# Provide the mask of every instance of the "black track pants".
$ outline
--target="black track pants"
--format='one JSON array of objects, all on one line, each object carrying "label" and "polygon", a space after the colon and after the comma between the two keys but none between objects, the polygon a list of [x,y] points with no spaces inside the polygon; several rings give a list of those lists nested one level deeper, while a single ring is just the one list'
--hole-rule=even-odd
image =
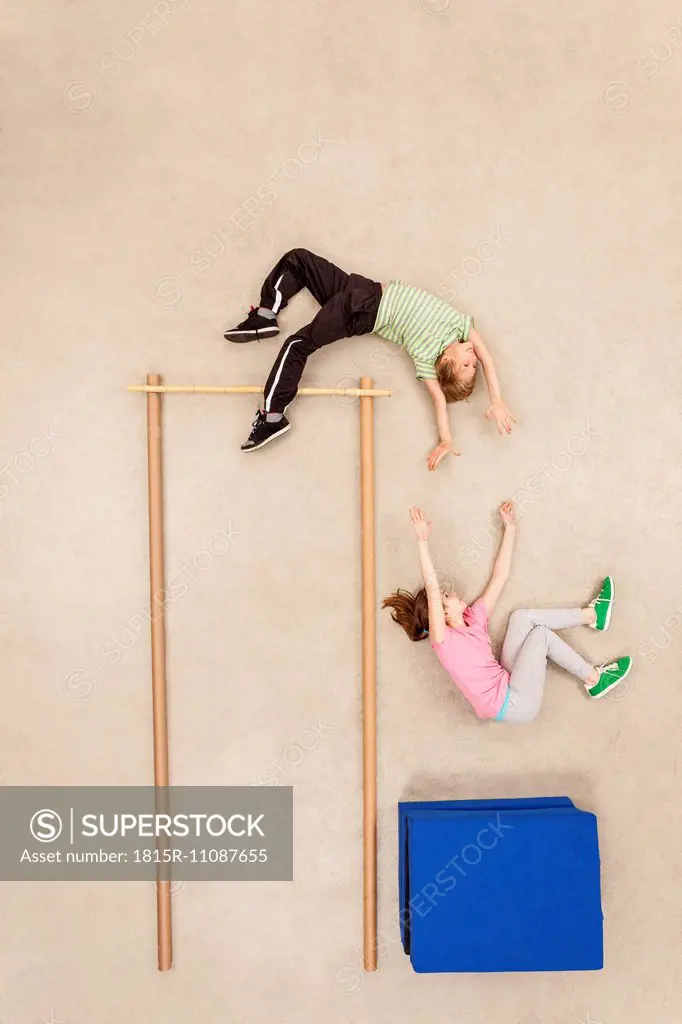
[{"label": "black track pants", "polygon": [[318,349],[342,338],[371,333],[375,323],[382,291],[381,285],[358,274],[347,274],[325,259],[299,247],[285,254],[266,278],[261,291],[260,305],[278,314],[293,296],[306,287],[322,307],[312,322],[288,337],[282,346],[266,383],[264,397],[265,412],[282,413],[295,397],[308,356]]}]

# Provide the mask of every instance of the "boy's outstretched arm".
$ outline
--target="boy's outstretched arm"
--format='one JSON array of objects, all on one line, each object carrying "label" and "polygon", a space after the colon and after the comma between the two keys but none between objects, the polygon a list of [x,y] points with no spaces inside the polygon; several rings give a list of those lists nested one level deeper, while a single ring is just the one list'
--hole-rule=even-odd
[{"label": "boy's outstretched arm", "polygon": [[446,454],[450,453],[458,456],[462,453],[453,447],[446,399],[440,387],[438,380],[434,379],[426,379],[424,382],[430,395],[434,405],[439,440],[439,444],[427,455],[427,464],[430,471],[435,470]]},{"label": "boy's outstretched arm", "polygon": [[489,405],[485,414],[485,418],[495,420],[498,431],[501,435],[510,434],[515,420],[502,398],[500,385],[493,357],[477,331],[472,327],[469,334],[469,339],[473,345],[475,354],[483,369],[489,396]]},{"label": "boy's outstretched arm", "polygon": [[485,604],[488,615],[490,616],[510,575],[516,527],[514,502],[508,501],[500,505],[500,516],[504,531],[502,541],[493,568],[490,580],[481,598]]}]

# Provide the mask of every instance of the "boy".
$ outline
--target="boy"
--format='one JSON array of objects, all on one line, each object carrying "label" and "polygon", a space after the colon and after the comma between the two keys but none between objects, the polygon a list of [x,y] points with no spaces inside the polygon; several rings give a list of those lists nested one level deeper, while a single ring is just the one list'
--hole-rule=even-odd
[{"label": "boy", "polygon": [[239,344],[279,335],[277,315],[297,292],[306,287],[322,307],[311,323],[289,337],[278,354],[265,386],[263,407],[258,412],[249,436],[240,449],[245,452],[255,451],[291,429],[284,413],[296,394],[307,358],[314,351],[344,337],[374,333],[403,347],[415,362],[417,380],[423,381],[434,403],[439,442],[427,458],[428,469],[434,471],[446,454],[461,454],[453,447],[446,404],[470,397],[473,390],[477,365],[482,365],[491,401],[484,416],[495,421],[500,435],[510,434],[514,419],[502,399],[495,364],[487,348],[473,326],[473,321],[436,296],[396,280],[385,287],[358,274],[347,274],[323,258],[299,247],[285,254],[270,273],[262,286],[259,308],[252,307],[245,320],[224,334],[225,339]]}]

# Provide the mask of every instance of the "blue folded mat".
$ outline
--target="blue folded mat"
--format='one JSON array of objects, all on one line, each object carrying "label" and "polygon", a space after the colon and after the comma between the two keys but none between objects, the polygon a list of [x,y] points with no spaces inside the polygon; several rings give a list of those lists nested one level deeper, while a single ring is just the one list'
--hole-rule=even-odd
[{"label": "blue folded mat", "polygon": [[579,810],[567,797],[399,803],[399,893],[402,942],[416,972],[519,972],[600,970],[603,966],[603,921],[600,886],[600,864],[596,815]]}]

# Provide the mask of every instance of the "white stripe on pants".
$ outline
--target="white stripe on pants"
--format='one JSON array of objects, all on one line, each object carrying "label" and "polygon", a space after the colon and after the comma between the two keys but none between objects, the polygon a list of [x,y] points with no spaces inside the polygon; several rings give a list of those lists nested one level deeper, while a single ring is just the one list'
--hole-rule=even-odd
[{"label": "white stripe on pants", "polygon": [[271,411],[271,401],[276,392],[278,385],[286,359],[295,343],[300,342],[300,338],[294,338],[289,343],[286,349],[282,354],[279,367],[269,390],[265,396],[264,407],[266,413]]},{"label": "white stripe on pants", "polygon": [[279,286],[281,283],[284,275],[282,274],[274,284],[275,298],[272,308],[272,312],[276,314],[279,310],[283,297],[282,293],[279,289]]},{"label": "white stripe on pants", "polygon": [[552,630],[570,628],[582,623],[582,609],[522,609],[512,613],[505,638],[500,659],[501,664],[510,674],[510,698],[503,721],[515,724],[531,722],[539,712],[543,699],[548,659],[586,682],[594,668]]}]

